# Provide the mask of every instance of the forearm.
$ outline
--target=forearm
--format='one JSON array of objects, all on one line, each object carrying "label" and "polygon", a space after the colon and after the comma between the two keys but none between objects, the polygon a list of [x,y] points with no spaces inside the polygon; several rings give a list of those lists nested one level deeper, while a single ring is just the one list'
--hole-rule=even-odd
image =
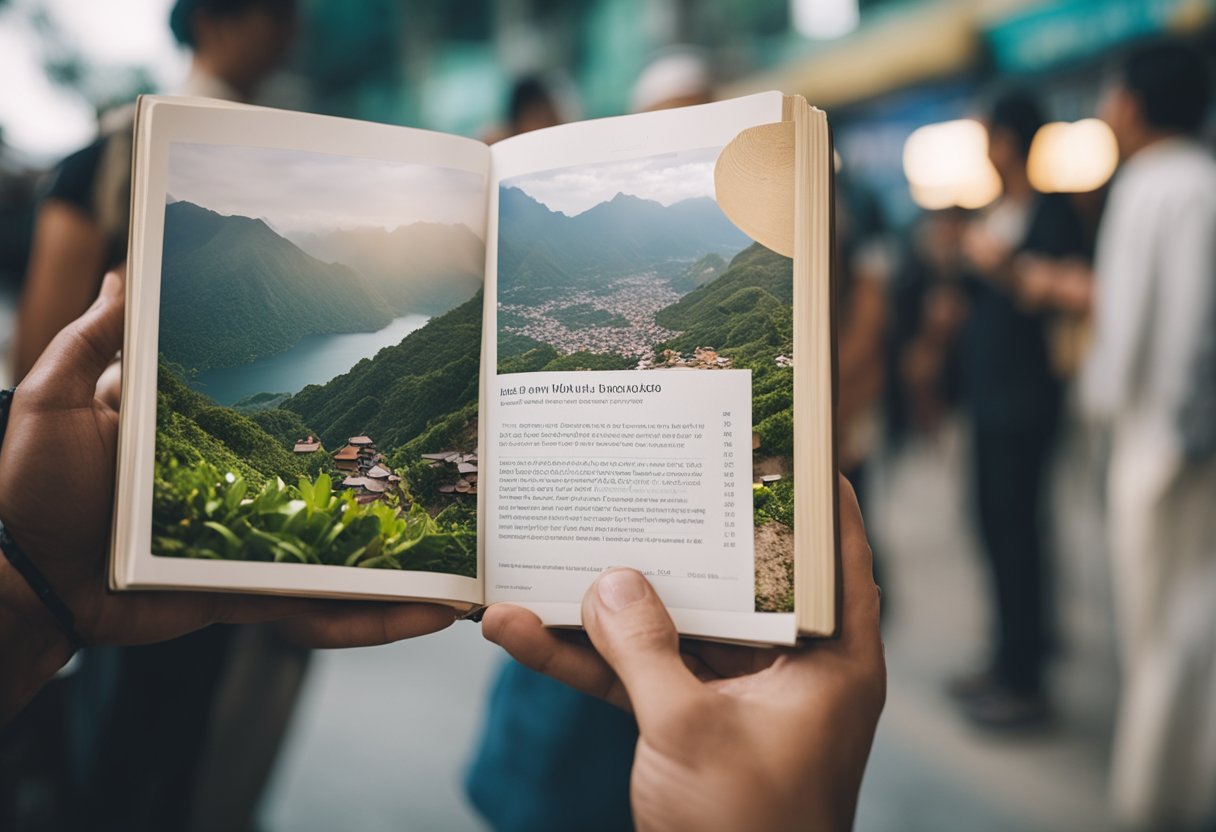
[{"label": "forearm", "polygon": [[87,309],[96,295],[104,266],[105,238],[95,223],[77,208],[59,200],[48,200],[40,211],[36,222],[29,267],[24,284],[14,342],[16,377],[19,381],[26,375],[42,352],[58,332]]},{"label": "forearm", "polygon": [[58,629],[51,614],[44,609],[30,588],[4,557],[0,556],[0,726],[6,724],[69,659],[72,654],[66,639]]},{"label": "forearm", "polygon": [[1064,312],[1083,315],[1091,312],[1093,304],[1093,291],[1094,287],[1092,273],[1086,265],[1067,268],[1053,288],[1051,300],[1053,307]]}]

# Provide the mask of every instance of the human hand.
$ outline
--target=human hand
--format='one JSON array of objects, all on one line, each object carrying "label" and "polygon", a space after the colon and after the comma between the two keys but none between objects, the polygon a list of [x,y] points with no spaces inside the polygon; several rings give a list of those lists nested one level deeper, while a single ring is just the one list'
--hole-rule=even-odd
[{"label": "human hand", "polygon": [[1023,307],[1029,310],[1039,310],[1052,305],[1055,285],[1058,281],[1059,268],[1056,262],[1050,259],[1030,254],[1023,254],[1017,258],[1014,264],[1015,292],[1018,300]]},{"label": "human hand", "polygon": [[764,830],[804,829],[835,830],[851,828],[859,786],[885,696],[885,668],[878,624],[879,594],[872,577],[872,559],[853,490],[841,480],[843,603],[840,637],[792,650],[749,648],[708,643],[686,644],[683,656],[675,627],[653,588],[635,570],[617,569],[602,574],[584,597],[583,621],[591,647],[568,634],[546,629],[530,611],[504,604],[489,607],[482,631],[524,665],[635,712],[640,732],[631,781],[631,802],[637,829]]},{"label": "human hand", "polygon": [[[88,643],[129,644],[166,640],[217,622],[236,623],[282,619],[295,640],[315,646],[334,647],[382,643],[443,629],[455,620],[452,609],[433,605],[319,601],[189,592],[107,592],[107,558],[113,497],[118,420],[109,383],[98,383],[121,344],[123,324],[123,281],[118,274],[109,274],[93,307],[57,336],[16,391],[0,457],[0,520],[75,616],[78,633]],[[3,625],[22,626],[25,643],[36,649],[38,668],[24,675],[42,680],[64,663],[71,651],[49,614],[4,558],[0,558],[0,614],[0,642],[4,639]],[[0,722],[5,717],[4,697],[13,691],[0,690]]]},{"label": "human hand", "polygon": [[1001,269],[1007,262],[1010,255],[1009,247],[1002,241],[978,223],[973,223],[962,236],[962,251],[966,259],[981,275],[991,278],[998,277]]}]

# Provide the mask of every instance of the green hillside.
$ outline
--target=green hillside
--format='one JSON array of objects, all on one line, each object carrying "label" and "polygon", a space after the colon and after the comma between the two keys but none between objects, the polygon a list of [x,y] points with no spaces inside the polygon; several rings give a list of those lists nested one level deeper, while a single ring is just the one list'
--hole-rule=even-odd
[{"label": "green hillside", "polygon": [[[535,339],[513,332],[499,330],[497,348],[499,359],[499,372],[506,372],[502,369],[503,362],[512,357],[535,349],[547,346]],[[503,316],[500,312],[499,321],[503,321]]]},{"label": "green hillside", "polygon": [[477,399],[479,381],[482,295],[479,291],[472,299],[408,335],[398,344],[381,350],[374,358],[362,360],[348,372],[323,385],[310,385],[282,404],[281,408],[294,412],[318,431],[318,435],[328,447],[337,447],[350,435],[365,434],[372,436],[380,447],[390,449],[406,443],[425,431],[431,422],[460,409]]},{"label": "green hillside", "polygon": [[184,465],[193,465],[205,461],[223,471],[240,475],[256,486],[277,476],[288,480],[311,473],[310,460],[291,453],[289,444],[312,432],[295,413],[284,414],[278,410],[261,411],[251,417],[217,405],[207,397],[191,390],[177,374],[162,364],[158,372],[157,415],[157,456],[164,461],[171,458]]},{"label": "green hillside", "polygon": [[563,354],[550,345],[540,345],[500,360],[498,366],[498,374],[507,374],[546,371],[625,370],[635,368],[637,360],[611,353],[592,353],[583,351],[567,354]]},{"label": "green hillside", "polygon": [[714,312],[729,296],[743,288],[759,288],[783,305],[793,306],[792,260],[768,250],[756,242],[731,259],[730,266],[715,279],[690,292],[679,301],[656,315],[657,322],[672,329],[687,330],[711,317],[722,318]]},{"label": "green hillside", "polygon": [[710,253],[671,278],[670,282],[673,289],[681,293],[690,291],[714,280],[724,272],[728,266],[727,261],[721,256],[715,253]]},{"label": "green hillside", "polygon": [[656,322],[682,333],[656,350],[670,349],[687,354],[699,347],[714,347],[719,354],[731,358],[733,368],[751,368],[753,388],[753,429],[760,435],[761,450],[769,454],[787,455],[793,452],[793,369],[776,365],[776,355],[791,353],[793,337],[792,295],[793,291],[792,261],[755,243],[735,257],[721,276],[684,296],[681,300],[656,314]]},{"label": "green hillside", "polygon": [[[299,457],[288,449],[299,437],[313,432],[295,412],[276,409],[261,410],[247,416],[192,391],[163,363],[159,371],[156,452],[153,489],[152,548],[156,555],[198,559],[304,563],[442,572],[472,577],[477,574],[475,511],[463,502],[448,502],[438,508],[418,498],[430,470],[416,464],[401,486],[382,502],[358,503],[353,492],[336,487],[341,478],[326,451]],[[431,433],[454,421],[476,433],[476,405],[471,405],[441,421]]]},{"label": "green hillside", "polygon": [[188,202],[175,202],[166,206],[161,290],[160,351],[170,362],[196,370],[240,365],[288,349],[306,335],[375,331],[390,323],[394,312],[381,293],[365,278],[347,267],[319,262],[270,229],[263,221],[239,216],[223,216]]}]

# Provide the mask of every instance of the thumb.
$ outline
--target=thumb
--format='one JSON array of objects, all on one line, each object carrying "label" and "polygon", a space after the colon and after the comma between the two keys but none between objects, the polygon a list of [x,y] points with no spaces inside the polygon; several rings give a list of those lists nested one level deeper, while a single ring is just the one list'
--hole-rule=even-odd
[{"label": "thumb", "polygon": [[657,727],[703,691],[701,684],[680,658],[678,634],[668,612],[650,583],[638,571],[623,568],[610,570],[600,575],[584,597],[582,612],[583,624],[594,646],[622,682],[642,731]]},{"label": "thumb", "polygon": [[105,276],[98,298],[86,312],[62,330],[51,342],[21,385],[21,391],[26,404],[41,408],[86,407],[92,402],[98,380],[122,346],[124,315],[124,281],[115,271]]}]

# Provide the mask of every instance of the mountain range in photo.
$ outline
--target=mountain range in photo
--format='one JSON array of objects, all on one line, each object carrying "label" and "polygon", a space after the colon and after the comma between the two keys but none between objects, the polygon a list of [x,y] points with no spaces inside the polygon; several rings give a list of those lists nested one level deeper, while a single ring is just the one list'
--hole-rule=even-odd
[{"label": "mountain range in photo", "polygon": [[226,216],[186,201],[171,201],[166,205],[162,270],[160,352],[170,362],[195,371],[240,365],[287,350],[306,336],[378,331],[403,314],[433,315],[444,313],[472,297],[481,289],[484,243],[469,227],[419,222],[391,230],[364,228],[305,235],[294,241],[280,234],[269,221],[236,215]]},{"label": "mountain range in photo", "polygon": [[553,210],[516,187],[502,187],[499,202],[499,300],[517,301],[527,288],[564,290],[599,287],[607,279],[694,261],[710,253],[726,257],[736,254],[752,241],[724,216],[714,200],[708,197],[691,198],[666,206],[656,201],[622,193],[572,217]]}]

